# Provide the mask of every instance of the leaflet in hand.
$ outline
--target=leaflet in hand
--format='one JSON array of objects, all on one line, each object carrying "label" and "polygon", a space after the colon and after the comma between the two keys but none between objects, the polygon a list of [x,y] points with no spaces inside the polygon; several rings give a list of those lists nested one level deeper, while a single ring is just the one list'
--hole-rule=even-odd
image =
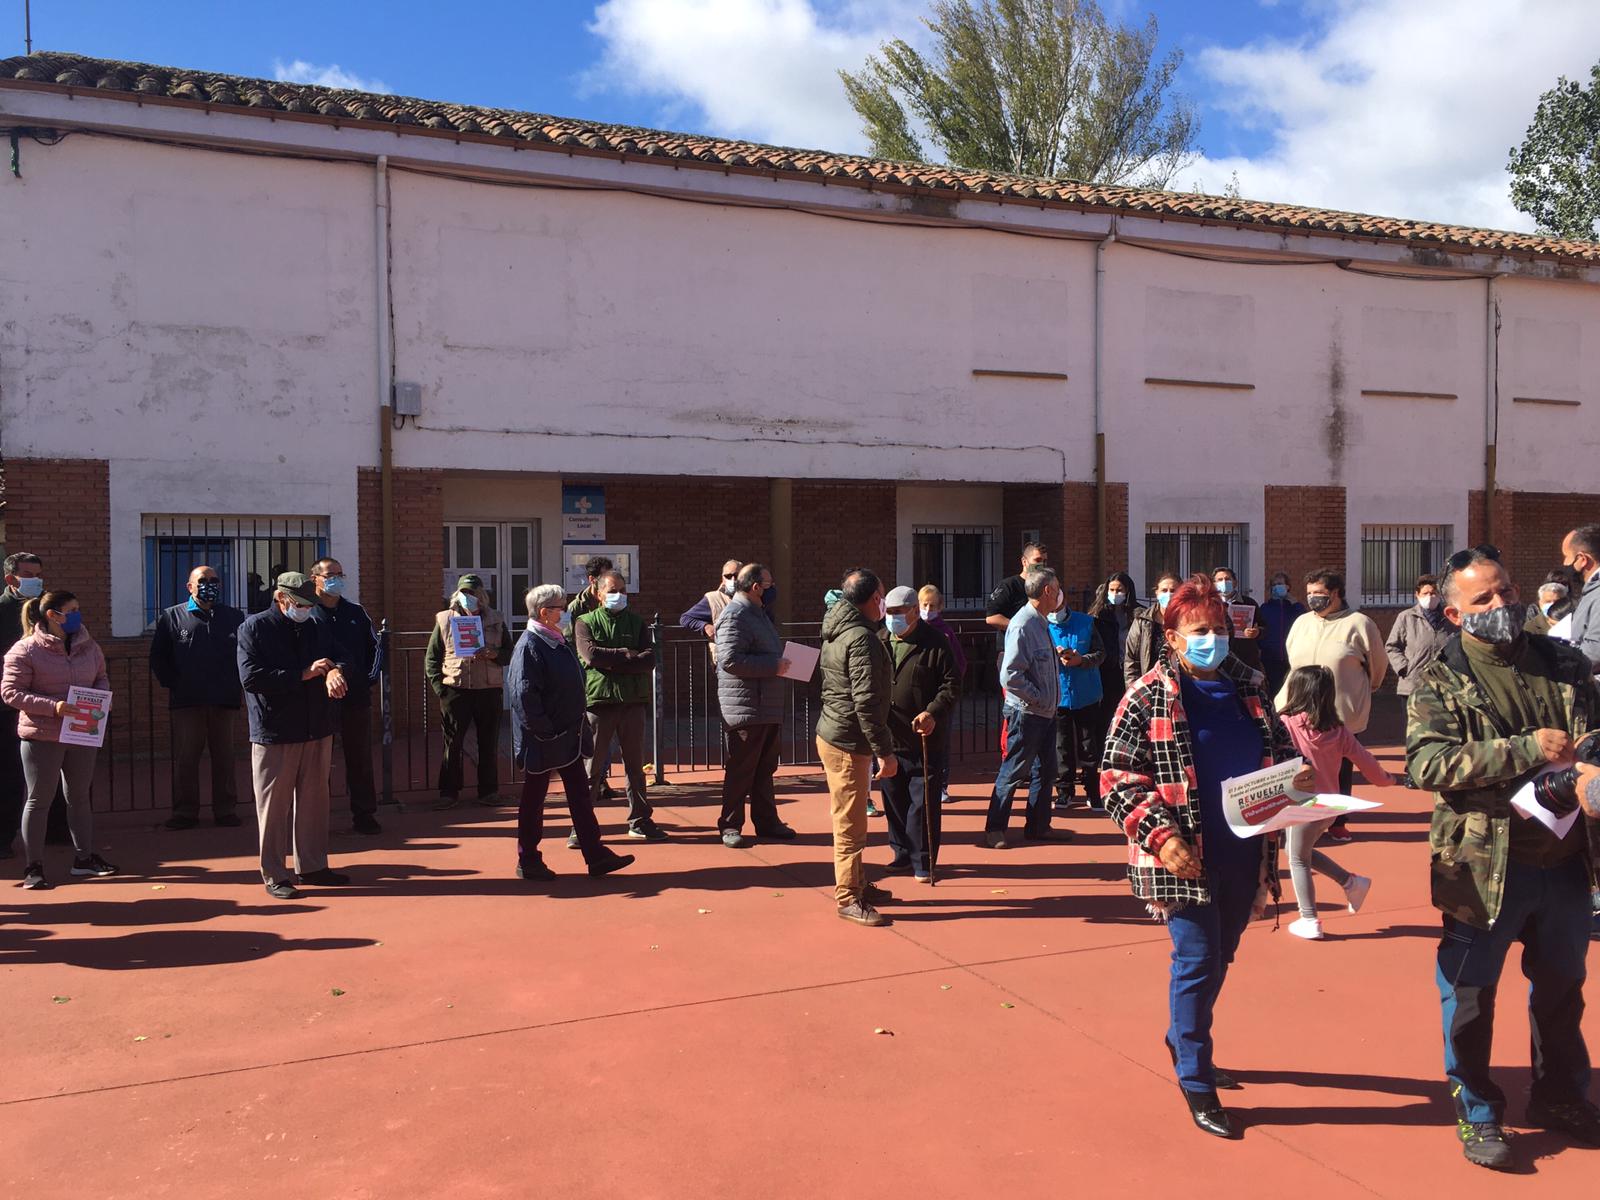
[{"label": "leaflet in hand", "polygon": [[66,699],[70,711],[63,717],[59,740],[60,744],[94,747],[103,747],[112,697],[111,691],[74,685],[70,687]]},{"label": "leaflet in hand", "polygon": [[1249,604],[1233,603],[1227,606],[1233,636],[1242,637],[1253,624],[1255,619],[1255,607]]},{"label": "leaflet in hand", "polygon": [[808,681],[812,676],[820,656],[820,648],[788,641],[783,645],[782,656],[787,662],[787,666],[779,668],[778,675],[802,682]]},{"label": "leaflet in hand", "polygon": [[[1510,801],[1512,809],[1521,816],[1535,821],[1546,828],[1558,839],[1564,839],[1576,821],[1581,810],[1581,806],[1562,816],[1558,816],[1542,804],[1536,797],[1534,791],[1534,781],[1530,780],[1513,794]],[[1546,766],[1533,779],[1567,768],[1555,766]]]},{"label": "leaflet in hand", "polygon": [[449,619],[452,649],[453,655],[458,658],[468,658],[477,654],[484,646],[482,617],[475,615],[460,615],[452,614]]},{"label": "leaflet in hand", "polygon": [[1378,802],[1332,793],[1307,793],[1293,787],[1294,778],[1304,766],[1304,759],[1294,759],[1224,781],[1222,791],[1224,813],[1231,829],[1239,837],[1257,836],[1281,830],[1290,826],[1335,818],[1350,812],[1370,810],[1381,806]]}]

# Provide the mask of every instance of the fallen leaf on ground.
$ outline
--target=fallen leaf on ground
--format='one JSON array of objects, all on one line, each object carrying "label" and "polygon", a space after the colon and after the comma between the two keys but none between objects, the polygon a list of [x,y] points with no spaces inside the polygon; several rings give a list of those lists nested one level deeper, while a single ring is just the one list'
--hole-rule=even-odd
[{"label": "fallen leaf on ground", "polygon": [[138,1035],[133,1038],[134,1041],[142,1043],[148,1040],[148,1036],[144,1035]]},{"label": "fallen leaf on ground", "polygon": [[781,891],[777,891],[772,894],[774,898],[783,897],[785,893]]},{"label": "fallen leaf on ground", "polygon": [[1001,1007],[1004,1009],[1011,1009],[1015,1007],[1012,1003],[1006,1002],[1001,1002]]},{"label": "fallen leaf on ground", "polygon": [[52,997],[52,1002],[59,1005],[69,1002],[70,997],[66,996],[56,995]]},{"label": "fallen leaf on ground", "polygon": [[696,913],[703,915],[710,914],[712,910],[705,908],[698,908]]},{"label": "fallen leaf on ground", "polygon": [[163,884],[151,885],[151,890],[159,891],[162,890],[166,890],[166,885]]},{"label": "fallen leaf on ground", "polygon": [[1001,889],[991,889],[990,894],[999,895],[1009,894],[1007,889],[999,888]]},{"label": "fallen leaf on ground", "polygon": [[653,951],[659,949],[659,944],[653,944],[648,948]]},{"label": "fallen leaf on ground", "polygon": [[875,1035],[895,1036],[892,1031],[882,1027],[875,1027],[873,1031]]},{"label": "fallen leaf on ground", "polygon": [[335,987],[331,989],[331,994],[336,997],[341,996],[345,994],[345,989]]},{"label": "fallen leaf on ground", "polygon": [[940,986],[941,990],[950,990],[953,985],[947,984],[941,984]]}]

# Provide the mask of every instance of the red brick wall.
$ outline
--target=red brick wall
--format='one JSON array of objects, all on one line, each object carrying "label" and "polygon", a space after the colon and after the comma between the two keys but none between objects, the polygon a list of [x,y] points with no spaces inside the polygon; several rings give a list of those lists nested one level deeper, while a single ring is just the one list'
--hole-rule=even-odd
[{"label": "red brick wall", "polygon": [[[1085,593],[1092,593],[1101,581],[1095,562],[1096,512],[1096,486],[1091,482],[1073,482],[1061,485],[1003,485],[1003,542],[1000,567],[1005,576],[1018,570],[1023,529],[1038,529],[1054,566],[1075,602]],[[1129,548],[1128,486],[1124,483],[1107,482],[1106,573],[1128,568]]]},{"label": "red brick wall", "polygon": [[823,597],[828,590],[837,587],[844,572],[854,566],[872,569],[890,586],[894,586],[898,552],[896,484],[890,483],[813,483],[796,481],[793,487],[794,524],[793,543],[793,578],[790,587],[792,621],[799,622],[821,621],[824,610]]},{"label": "red brick wall", "polygon": [[1581,525],[1600,522],[1600,497],[1594,494],[1517,492],[1511,495],[1512,517],[1509,536],[1496,531],[1504,559],[1527,602],[1534,602],[1534,590],[1550,570],[1561,563],[1561,543],[1567,533]]},{"label": "red brick wall", "polygon": [[1265,594],[1271,576],[1280,570],[1288,573],[1298,596],[1305,573],[1320,567],[1329,566],[1345,571],[1347,549],[1346,526],[1346,490],[1341,486],[1265,486],[1265,577],[1259,590]]},{"label": "red brick wall", "polygon": [[6,553],[31,552],[42,558],[47,586],[64,588],[77,594],[86,624],[104,641],[110,632],[109,543],[109,473],[107,460],[7,458],[4,463],[6,506]]},{"label": "red brick wall", "polygon": [[383,612],[383,551],[381,505],[381,474],[376,468],[359,468],[358,473],[358,531],[360,542],[360,599],[376,623],[389,616],[393,630],[409,632],[430,629],[440,604],[439,583],[444,568],[442,487],[443,471],[431,469],[396,469],[393,473],[393,500],[397,565],[395,575],[396,614]]}]

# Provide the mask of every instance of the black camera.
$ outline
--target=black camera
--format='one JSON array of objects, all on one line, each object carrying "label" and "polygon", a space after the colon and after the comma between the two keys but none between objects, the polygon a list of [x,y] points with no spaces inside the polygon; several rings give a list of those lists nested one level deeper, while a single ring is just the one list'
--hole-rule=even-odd
[{"label": "black camera", "polygon": [[[1578,807],[1577,771],[1574,766],[1539,776],[1533,783],[1535,798],[1547,809],[1561,817]],[[1591,735],[1577,745],[1576,754],[1578,761],[1586,764],[1600,766],[1600,736]]]}]

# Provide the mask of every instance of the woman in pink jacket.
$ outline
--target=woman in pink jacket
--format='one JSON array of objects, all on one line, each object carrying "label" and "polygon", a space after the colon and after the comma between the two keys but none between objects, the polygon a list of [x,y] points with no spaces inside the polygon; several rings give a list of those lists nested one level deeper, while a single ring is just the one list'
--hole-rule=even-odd
[{"label": "woman in pink jacket", "polygon": [[27,602],[22,611],[22,636],[5,655],[0,698],[19,712],[18,727],[27,793],[22,825],[26,865],[23,887],[31,889],[51,888],[43,869],[44,840],[48,812],[59,783],[64,788],[75,855],[70,874],[74,876],[110,876],[118,870],[93,851],[90,793],[97,748],[63,744],[59,741],[63,718],[70,712],[66,700],[71,686],[110,688],[104,653],[83,627],[78,601],[72,593],[55,589]]}]

